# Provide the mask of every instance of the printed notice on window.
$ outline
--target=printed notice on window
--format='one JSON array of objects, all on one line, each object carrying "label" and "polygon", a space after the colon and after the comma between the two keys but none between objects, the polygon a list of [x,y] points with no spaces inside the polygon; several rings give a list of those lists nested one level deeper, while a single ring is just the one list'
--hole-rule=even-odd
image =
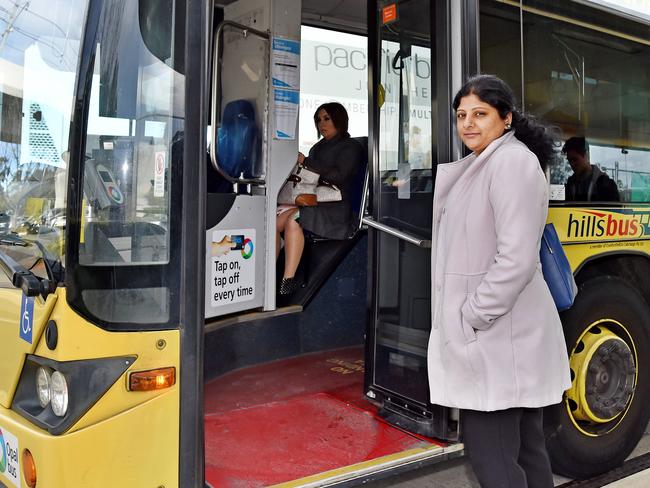
[{"label": "printed notice on window", "polygon": [[163,151],[155,151],[154,172],[154,189],[153,191],[154,197],[164,197],[165,191],[165,180],[164,175],[166,164],[166,153]]},{"label": "printed notice on window", "polygon": [[275,88],[274,92],[275,116],[275,127],[274,138],[284,140],[294,140],[296,136],[296,129],[299,106],[299,92],[295,91]]},{"label": "printed notice on window", "polygon": [[551,184],[549,188],[549,200],[554,201],[565,201],[565,185]]},{"label": "printed notice on window", "polygon": [[272,83],[274,87],[300,90],[299,80],[300,68],[300,41],[279,38],[275,37],[272,43]]},{"label": "printed notice on window", "polygon": [[213,232],[211,245],[208,250],[211,267],[210,280],[210,306],[217,307],[252,300],[255,296],[255,248],[256,242],[255,229],[237,229],[233,230],[217,230]]}]

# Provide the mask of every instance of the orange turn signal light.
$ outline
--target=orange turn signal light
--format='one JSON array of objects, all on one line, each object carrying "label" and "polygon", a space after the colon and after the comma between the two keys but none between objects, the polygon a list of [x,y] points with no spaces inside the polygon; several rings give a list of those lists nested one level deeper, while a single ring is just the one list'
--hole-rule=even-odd
[{"label": "orange turn signal light", "polygon": [[129,375],[129,391],[149,391],[158,390],[170,387],[175,384],[176,376],[175,366],[164,368],[144,371],[134,372]]},{"label": "orange turn signal light", "polygon": [[36,488],[37,479],[35,462],[31,453],[28,449],[24,449],[22,453],[22,467],[23,475],[26,485],[30,488]]}]

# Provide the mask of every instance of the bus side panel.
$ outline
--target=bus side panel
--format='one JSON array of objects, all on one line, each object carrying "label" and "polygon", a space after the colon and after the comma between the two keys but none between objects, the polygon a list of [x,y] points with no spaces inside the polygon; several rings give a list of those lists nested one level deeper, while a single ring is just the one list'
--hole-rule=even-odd
[{"label": "bus side panel", "polygon": [[573,270],[577,270],[585,261],[596,256],[614,252],[629,252],[650,255],[650,207],[620,207],[607,209],[582,207],[550,207],[547,222],[553,223],[564,246],[565,252]]},{"label": "bus side panel", "polygon": [[[173,487],[179,485],[178,462],[180,403],[180,387],[178,383],[180,363],[180,334],[178,330],[135,332],[108,332],[89,323],[74,313],[67,304],[64,287],[55,291],[59,298],[49,317],[58,326],[58,342],[54,351],[48,348],[43,334],[35,344],[34,355],[60,362],[72,361],[81,368],[90,368],[98,358],[136,357],[123,374],[115,380],[105,393],[91,399],[89,409],[62,435],[51,435],[14,411],[3,406],[0,410],[0,430],[13,444],[12,449],[18,452],[17,464],[23,449],[29,449],[35,458],[39,486],[66,487],[131,487],[158,486]],[[128,391],[128,377],[131,372],[171,367],[176,369],[176,383],[168,388],[147,392]],[[69,393],[70,404],[81,401],[92,388],[90,384]],[[0,481],[8,486],[15,486],[5,472],[0,474]],[[20,368],[25,359],[23,354],[16,368]]]},{"label": "bus side panel", "polygon": [[[146,402],[162,394],[168,394],[169,389],[146,392],[129,392],[127,388],[128,375],[133,371],[143,371],[167,367],[175,367],[177,382],[179,377],[180,357],[180,336],[178,330],[164,331],[132,332],[110,332],[100,329],[80,318],[67,304],[65,297],[65,289],[61,288],[56,292],[60,295],[59,302],[60,306],[55,307],[50,318],[58,324],[58,345],[54,351],[50,351],[45,343],[44,339],[40,341],[35,351],[36,356],[46,357],[57,361],[67,361],[126,356],[138,357],[121,378],[117,380],[95,405],[72,427],[71,431],[79,430],[93,424],[110,418]],[[169,412],[170,416],[178,417],[178,412]],[[178,383],[171,388],[174,390],[179,388]]]},{"label": "bus side panel", "polygon": [[14,288],[8,289],[0,288],[0,345],[2,345],[2,351],[0,363],[0,406],[9,407],[13,397],[23,363],[26,354],[32,353],[43,331],[57,298],[56,295],[49,295],[46,302],[39,297],[24,298],[22,291]]},{"label": "bus side panel", "polygon": [[[0,409],[0,428],[4,433],[8,432],[18,439],[18,453],[27,447],[35,459],[39,486],[47,487],[102,488],[132,488],[164,486],[170,488],[178,486],[178,389],[174,388],[166,394],[112,418],[73,433],[60,436],[52,436],[31,425],[27,421],[10,410]],[[0,474],[0,479],[6,486],[13,486],[9,479]]]}]

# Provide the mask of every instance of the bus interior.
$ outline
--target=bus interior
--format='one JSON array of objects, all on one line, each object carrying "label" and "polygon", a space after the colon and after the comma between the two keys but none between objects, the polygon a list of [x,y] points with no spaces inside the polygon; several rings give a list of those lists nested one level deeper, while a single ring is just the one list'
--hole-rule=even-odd
[{"label": "bus interior", "polygon": [[[278,302],[275,310],[238,312],[206,318],[205,343],[205,445],[206,481],[213,486],[268,486],[303,478],[344,479],[369,462],[395,464],[391,456],[400,453],[402,460],[414,455],[420,460],[442,455],[449,441],[435,437],[425,429],[408,430],[399,421],[405,412],[388,412],[364,390],[366,353],[368,238],[361,222],[367,204],[370,167],[366,161],[356,178],[352,205],[356,215],[356,232],[346,240],[338,241],[308,236],[297,275],[303,284],[292,296]],[[225,104],[218,137],[221,145],[228,109],[257,90],[237,76],[244,52],[256,52],[262,36],[237,37],[238,27],[229,25],[227,20],[245,18],[252,2],[233,2],[215,10],[215,37],[224,30],[223,43],[238,43],[235,57],[223,46],[216,72],[220,85],[211,94],[221,97],[217,111]],[[258,136],[236,135],[259,144],[239,146],[249,148],[250,154],[227,154],[227,148],[217,157],[234,168],[229,171],[210,165],[207,177],[222,181],[208,184],[207,223],[208,232],[224,215],[224,202],[256,194],[255,179],[274,170],[259,165],[259,154],[269,153]],[[332,29],[358,35],[365,44],[366,2],[303,1],[301,24],[319,28],[320,40],[302,41],[301,91],[310,92],[305,86],[312,76],[308,49],[338,51],[340,56],[353,50],[327,40]],[[413,173],[410,208],[393,208],[391,201],[404,189],[390,183],[397,181],[397,168],[383,171],[385,208],[395,212],[382,221],[402,224],[425,240],[430,223],[431,161]],[[414,45],[419,54],[430,51],[429,25],[422,13],[429,8],[424,2],[403,2],[400,21],[408,30],[393,26],[390,44],[404,47]],[[413,328],[410,341],[419,362],[405,356],[392,360],[401,366],[396,379],[426,395],[426,378],[422,376],[426,334]],[[395,356],[395,336],[400,334],[400,309],[397,290],[386,290],[384,354]],[[408,96],[386,94],[392,110],[408,124]],[[350,87],[333,88],[318,96],[324,101],[341,100],[351,112]],[[311,138],[313,106],[303,97],[300,117]],[[407,161],[408,142],[402,134],[398,147],[387,148],[400,160],[400,172]],[[421,300],[419,311],[411,311],[421,329],[426,330],[426,300]],[[417,268],[428,260],[427,248],[421,248],[420,255],[411,257],[406,264]],[[367,155],[367,133],[354,133],[358,125],[351,122],[351,135],[360,139]],[[405,52],[395,59],[411,68],[409,56]],[[254,99],[252,112],[258,113],[265,100]],[[399,212],[418,216],[418,222],[401,219]],[[445,439],[455,439],[454,425],[451,420]],[[366,88],[367,76],[365,69],[355,73]],[[282,277],[283,256],[281,252],[275,275]],[[407,72],[400,81],[407,84],[414,76]],[[388,70],[384,75],[399,78],[398,70]],[[427,133],[421,144],[428,145],[431,129],[425,129]],[[425,278],[412,287],[428,286]],[[249,162],[246,168],[231,160]],[[415,367],[413,378],[406,377]],[[241,182],[232,181],[242,174]],[[212,242],[222,239],[221,233]]]}]

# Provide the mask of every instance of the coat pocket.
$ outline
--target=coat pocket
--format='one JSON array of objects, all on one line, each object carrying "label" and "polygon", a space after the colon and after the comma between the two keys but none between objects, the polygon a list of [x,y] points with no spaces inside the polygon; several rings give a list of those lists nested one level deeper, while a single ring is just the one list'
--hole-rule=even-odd
[{"label": "coat pocket", "polygon": [[475,329],[469,324],[461,314],[461,325],[463,333],[465,339],[468,344],[477,340],[476,333]]},{"label": "coat pocket", "polygon": [[473,295],[476,291],[476,290],[483,280],[484,276],[488,273],[484,272],[473,274],[467,276],[467,295]]},{"label": "coat pocket", "polygon": [[465,301],[468,297],[467,293],[468,287],[468,275],[456,273],[445,273],[444,287],[443,289],[444,299],[441,305],[441,322],[445,337],[445,346],[451,342],[461,346],[476,340],[475,331],[467,321],[463,319],[461,309]]}]

